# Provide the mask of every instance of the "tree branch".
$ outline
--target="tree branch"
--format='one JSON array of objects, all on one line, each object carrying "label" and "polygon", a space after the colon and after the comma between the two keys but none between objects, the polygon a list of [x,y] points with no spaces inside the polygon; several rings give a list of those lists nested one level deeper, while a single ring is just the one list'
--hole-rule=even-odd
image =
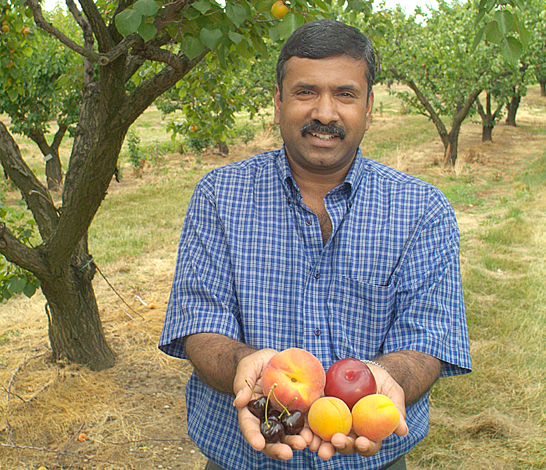
[{"label": "tree branch", "polygon": [[111,50],[115,46],[115,42],[111,35],[109,30],[93,0],[78,0],[86,17],[97,40],[99,51],[103,53]]},{"label": "tree branch", "polygon": [[434,109],[430,102],[417,86],[414,81],[398,72],[398,70],[392,65],[388,67],[388,68],[398,80],[404,83],[414,92],[418,99],[426,110],[430,118],[434,122],[444,146],[448,146],[448,132],[443,122]]},{"label": "tree branch", "polygon": [[94,61],[98,61],[99,54],[91,50],[89,50],[81,46],[70,39],[50,23],[46,21],[43,16],[41,7],[37,0],[26,0],[33,14],[36,25],[56,38],[66,46],[81,56],[86,57]]},{"label": "tree branch", "polygon": [[28,247],[19,240],[8,228],[5,223],[0,222],[0,253],[9,261],[34,274],[39,278],[44,276],[46,271],[42,262],[38,254],[37,249]]},{"label": "tree branch", "polygon": [[[18,146],[4,124],[0,121],[0,161],[7,175],[20,190],[27,205],[32,212],[38,226],[43,239],[47,238],[51,234],[58,219],[58,215],[48,190],[43,186],[23,160]],[[35,193],[41,194],[40,198]]]},{"label": "tree branch", "polygon": [[[93,51],[94,40],[93,31],[89,23],[79,10],[73,0],[65,0],[66,3],[69,10],[82,30],[84,39],[84,48],[87,50]],[[85,57],[84,60],[83,81],[83,85],[86,86],[93,81],[94,72],[92,62],[89,58]]]}]

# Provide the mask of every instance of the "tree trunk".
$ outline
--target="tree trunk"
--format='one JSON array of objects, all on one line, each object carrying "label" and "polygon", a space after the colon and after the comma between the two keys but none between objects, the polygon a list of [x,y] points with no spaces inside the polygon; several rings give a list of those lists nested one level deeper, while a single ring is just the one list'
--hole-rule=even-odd
[{"label": "tree trunk", "polygon": [[510,101],[507,105],[507,112],[506,125],[516,127],[516,117],[519,106],[520,105],[521,97],[520,95],[513,95]]},{"label": "tree trunk", "polygon": [[444,156],[444,168],[450,169],[454,168],[456,161],[458,157],[458,143],[459,129],[455,130],[452,130],[446,137],[444,141],[444,147],[445,151]]},{"label": "tree trunk", "polygon": [[546,97],[546,80],[539,80],[540,88],[540,93],[542,97]]},{"label": "tree trunk", "polygon": [[114,365],[115,359],[115,354],[109,346],[106,341],[92,285],[92,279],[95,269],[92,260],[88,266],[81,268],[74,266],[66,266],[62,275],[57,277],[51,276],[41,282],[42,290],[47,299],[46,310],[49,323],[49,335],[52,352],[52,359],[56,361],[61,360],[84,365],[95,371],[106,369]]},{"label": "tree trunk", "polygon": [[483,123],[482,130],[482,142],[492,142],[492,137],[493,127],[494,126],[489,123]]},{"label": "tree trunk", "polygon": [[45,163],[45,171],[48,189],[51,191],[56,191],[61,188],[63,176],[61,163],[58,151],[59,144],[66,131],[66,126],[62,126],[56,134],[53,145],[50,146],[47,141],[43,132],[35,130],[31,130],[29,133],[29,137],[37,144],[44,157]]}]

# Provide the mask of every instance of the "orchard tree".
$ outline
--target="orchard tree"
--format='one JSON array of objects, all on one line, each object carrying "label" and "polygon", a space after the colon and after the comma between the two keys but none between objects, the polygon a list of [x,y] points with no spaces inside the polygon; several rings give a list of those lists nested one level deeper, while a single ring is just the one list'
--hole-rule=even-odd
[{"label": "orchard tree", "polygon": [[[444,147],[444,166],[451,167],[455,164],[458,153],[458,138],[464,120],[475,112],[475,100],[497,74],[502,72],[492,69],[486,60],[488,47],[486,43],[479,43],[472,53],[473,31],[475,14],[471,3],[448,5],[445,1],[439,0],[438,9],[426,14],[418,9],[415,14],[406,17],[400,9],[392,12],[384,12],[385,17],[390,20],[390,33],[378,46],[382,59],[382,79],[392,79],[408,86],[408,91],[393,92],[417,112],[426,116],[434,123]],[[416,14],[423,16],[424,21],[416,21]],[[445,125],[444,116],[449,121],[450,129]]]},{"label": "orchard tree", "polygon": [[[439,0],[438,9],[426,14],[418,10],[415,14],[407,16],[399,9],[391,13],[391,27],[392,35],[380,47],[383,64],[383,78],[392,79],[408,86],[408,91],[393,92],[414,110],[426,116],[434,123],[444,147],[444,165],[448,167],[455,165],[458,153],[458,138],[463,121],[471,114],[476,97],[483,91],[483,83],[480,83],[481,73],[475,59],[477,54],[471,54],[473,13],[469,4],[451,7],[446,2]],[[443,120],[444,116],[448,117],[451,127],[449,131]],[[421,14],[427,21],[416,21],[416,14]],[[477,48],[486,47],[481,43]]]},{"label": "orchard tree", "polygon": [[[46,310],[49,322],[49,336],[53,358],[87,365],[96,371],[112,366],[116,356],[106,342],[92,285],[96,267],[87,245],[88,229],[106,193],[117,166],[118,156],[129,127],[156,99],[180,81],[206,57],[225,67],[229,63],[244,69],[249,50],[267,53],[264,38],[286,39],[297,26],[309,20],[330,15],[330,1],[314,1],[296,0],[290,4],[290,10],[281,21],[270,13],[273,1],[232,0],[217,2],[213,0],[137,1],[80,0],[78,5],[72,0],[66,0],[67,7],[82,32],[77,40],[64,34],[61,26],[45,18],[38,0],[0,0],[4,14],[11,25],[19,18],[32,17],[37,26],[84,59],[81,95],[81,107],[63,187],[61,204],[56,204],[47,188],[25,163],[16,142],[4,125],[0,123],[0,160],[8,176],[19,189],[36,222],[42,240],[34,247],[22,242],[5,222],[0,223],[0,253],[9,261],[32,273],[39,279],[42,291],[47,299]],[[3,66],[0,85],[16,101],[21,91],[12,82],[8,83]],[[18,44],[23,44],[24,36],[15,29]],[[18,61],[22,53],[20,48],[14,52]],[[140,77],[136,84],[131,80]]]},{"label": "orchard tree", "polygon": [[[78,55],[66,48],[52,37],[35,27],[25,26],[28,37],[30,34],[35,45],[31,60],[25,60],[13,65],[15,73],[10,75],[11,89],[17,95],[15,99],[7,93],[0,93],[0,113],[6,114],[11,120],[11,133],[24,135],[32,140],[39,148],[44,158],[47,184],[49,190],[60,190],[63,173],[59,152],[59,148],[66,133],[74,131],[79,111],[82,85],[81,69],[82,65]],[[52,139],[49,143],[46,137],[53,123],[57,126]],[[64,20],[65,12],[59,8],[56,13],[60,20]],[[71,23],[63,21],[64,25]]]},{"label": "orchard tree", "polygon": [[242,70],[237,70],[231,63],[224,68],[217,61],[205,59],[188,74],[185,81],[178,84],[156,101],[158,108],[166,114],[181,112],[183,119],[173,119],[167,128],[174,136],[181,135],[196,150],[211,144],[216,144],[221,154],[229,153],[228,142],[240,132],[244,138],[250,138],[253,133],[251,129],[235,130],[236,113],[247,112],[251,119],[259,112],[272,104],[275,80],[275,69],[276,57],[280,49],[278,43],[268,40],[266,57],[250,50],[248,66]]}]

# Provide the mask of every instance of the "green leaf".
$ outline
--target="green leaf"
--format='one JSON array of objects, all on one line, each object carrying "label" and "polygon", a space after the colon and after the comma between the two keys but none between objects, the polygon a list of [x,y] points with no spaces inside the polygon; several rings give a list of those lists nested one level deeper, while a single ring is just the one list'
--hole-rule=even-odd
[{"label": "green leaf", "polygon": [[210,30],[206,28],[203,28],[200,33],[200,37],[201,41],[207,48],[211,50],[215,50],[219,44],[222,39],[223,35],[222,31],[218,29]]},{"label": "green leaf", "polygon": [[196,9],[203,14],[206,14],[210,9],[211,11],[212,6],[209,0],[201,0],[192,4],[192,7]]},{"label": "green leaf", "polygon": [[115,16],[115,24],[118,30],[122,36],[126,37],[126,36],[135,32],[138,30],[142,22],[142,14],[138,11],[131,9],[127,9]]},{"label": "green leaf", "polygon": [[234,43],[238,45],[245,37],[244,36],[240,34],[230,30],[228,34],[229,39]]},{"label": "green leaf", "polygon": [[138,34],[141,36],[144,41],[145,42],[149,41],[155,37],[157,33],[157,29],[154,24],[150,23],[142,23],[138,30]]},{"label": "green leaf", "polygon": [[37,289],[32,283],[28,282],[25,286],[22,292],[26,297],[31,298],[35,293]]},{"label": "green leaf", "polygon": [[247,17],[247,12],[245,8],[239,4],[234,4],[228,3],[226,6],[226,14],[236,27],[240,27]]},{"label": "green leaf", "polygon": [[523,49],[521,42],[512,36],[507,36],[509,37],[504,38],[500,44],[502,54],[508,61],[514,65],[516,65],[518,61],[521,56]]},{"label": "green leaf", "polygon": [[13,294],[17,294],[22,293],[27,283],[27,279],[23,277],[13,277],[10,281],[7,288],[10,293]]},{"label": "green leaf", "polygon": [[500,44],[502,40],[503,40],[505,36],[499,31],[498,26],[496,22],[492,22],[485,26],[485,35],[487,40],[491,42],[496,44]]},{"label": "green leaf", "polygon": [[191,60],[197,57],[204,52],[204,46],[200,39],[189,36],[185,36],[185,43],[186,41],[184,52],[187,57]]},{"label": "green leaf", "polygon": [[279,36],[281,40],[285,40],[289,38],[296,28],[297,27],[294,14],[292,12],[288,12],[279,25]]},{"label": "green leaf", "polygon": [[499,29],[501,33],[505,36],[510,32],[516,30],[516,25],[513,16],[511,12],[507,10],[502,10],[495,12],[494,17]]},{"label": "green leaf", "polygon": [[478,45],[482,40],[486,29],[486,27],[484,26],[476,33],[472,46],[471,50],[474,51],[475,51]]},{"label": "green leaf", "polygon": [[156,14],[159,9],[157,3],[153,0],[137,0],[133,6],[133,9],[139,12],[144,16],[152,16]]}]

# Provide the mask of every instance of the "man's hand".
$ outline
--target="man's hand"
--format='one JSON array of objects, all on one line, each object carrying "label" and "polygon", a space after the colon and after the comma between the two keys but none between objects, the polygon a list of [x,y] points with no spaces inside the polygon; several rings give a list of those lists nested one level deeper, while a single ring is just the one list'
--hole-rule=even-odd
[{"label": "man's hand", "polygon": [[234,392],[236,396],[234,404],[238,409],[239,426],[246,440],[255,450],[260,451],[272,458],[284,460],[292,459],[293,450],[303,450],[313,441],[313,434],[308,427],[304,428],[299,435],[285,437],[281,443],[267,443],[261,433],[259,419],[252,414],[246,406],[254,397],[251,387],[258,396],[264,395],[261,383],[261,378],[263,371],[269,360],[277,351],[270,349],[263,349],[243,358],[238,365],[234,382]]},{"label": "man's hand", "polygon": [[[359,437],[352,430],[348,437],[339,432],[333,436],[330,442],[322,441],[318,436],[314,435],[312,441],[309,446],[310,450],[318,452],[319,457],[324,460],[328,460],[337,452],[344,454],[358,453],[364,456],[370,456],[375,454],[381,449],[382,441],[375,442],[363,437]],[[369,366],[375,378],[377,386],[377,393],[385,395],[391,399],[400,412],[400,421],[394,433],[398,435],[403,436],[409,432],[405,420],[406,413],[405,402],[405,395],[403,390],[397,382],[392,378],[388,372],[377,366],[370,364]]]}]

